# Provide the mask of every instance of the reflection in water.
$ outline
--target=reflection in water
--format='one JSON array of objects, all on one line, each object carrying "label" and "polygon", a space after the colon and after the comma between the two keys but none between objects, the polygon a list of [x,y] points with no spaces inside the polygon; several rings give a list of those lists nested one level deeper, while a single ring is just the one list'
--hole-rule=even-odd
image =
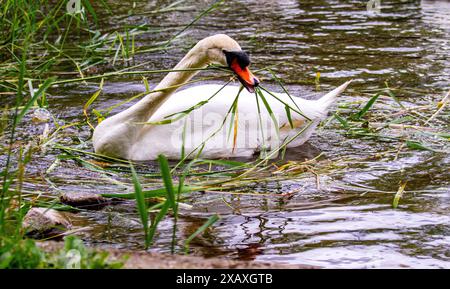
[{"label": "reflection in water", "polygon": [[[250,260],[264,260],[334,267],[450,267],[450,222],[449,155],[426,152],[411,152],[403,154],[396,160],[388,156],[377,158],[372,156],[390,149],[389,144],[369,140],[349,139],[330,129],[324,129],[306,145],[287,152],[287,160],[301,160],[323,154],[323,161],[335,161],[344,168],[320,177],[320,190],[313,176],[303,179],[278,182],[261,182],[250,188],[256,191],[278,193],[295,192],[285,197],[275,196],[267,197],[205,194],[197,193],[192,196],[193,209],[181,211],[177,238],[183,240],[203,224],[206,218],[216,211],[222,216],[211,231],[190,243],[193,254]],[[449,1],[406,1],[382,0],[381,14],[366,13],[366,1],[353,0],[341,1],[310,0],[304,1],[225,1],[221,9],[207,16],[175,42],[176,48],[169,51],[136,55],[135,63],[147,63],[142,69],[165,69],[173,67],[196,40],[215,33],[226,33],[235,38],[250,53],[255,67],[275,65],[274,70],[295,94],[313,95],[316,72],[321,72],[321,85],[326,89],[351,78],[356,80],[355,88],[365,89],[382,87],[387,80],[391,86],[423,88],[441,92],[449,87],[450,5]],[[124,202],[98,212],[82,212],[75,219],[76,225],[92,227],[91,231],[83,233],[85,240],[95,244],[140,249],[143,242],[141,227],[132,202]],[[129,23],[138,24],[145,23],[162,32],[143,34],[136,38],[137,47],[144,48],[167,39],[196,16],[211,1],[185,1],[186,8],[167,13],[126,17],[134,1],[111,1],[116,15],[102,17],[100,26],[111,30]],[[126,188],[90,180],[105,177],[81,167],[71,161],[62,161],[58,169],[49,178],[62,191],[123,192]],[[52,112],[67,123],[82,118],[82,106],[97,89],[97,83],[52,89],[49,101]],[[106,108],[145,89],[138,79],[131,76],[106,83],[102,94],[94,105],[96,109]],[[173,220],[169,218],[160,224],[155,247],[157,251],[170,252]],[[28,167],[28,174],[38,179],[41,171],[51,165],[55,156],[47,153],[37,157],[37,163]],[[73,128],[63,140],[69,145],[91,138],[87,128]],[[408,181],[407,193],[403,196],[399,210],[393,210],[390,204],[401,180]],[[168,5],[170,1],[143,1],[138,8],[144,12]],[[54,191],[48,183],[25,183],[25,189],[37,191]],[[20,129],[28,134],[40,134],[43,128],[28,126]],[[430,100],[404,96],[405,101],[416,103]],[[77,148],[91,150],[91,142],[81,144]],[[262,75],[263,80],[270,83],[270,77]],[[351,101],[353,97],[343,96],[342,100]],[[156,77],[149,80],[154,84],[160,80]],[[343,158],[353,160],[342,165]]]}]

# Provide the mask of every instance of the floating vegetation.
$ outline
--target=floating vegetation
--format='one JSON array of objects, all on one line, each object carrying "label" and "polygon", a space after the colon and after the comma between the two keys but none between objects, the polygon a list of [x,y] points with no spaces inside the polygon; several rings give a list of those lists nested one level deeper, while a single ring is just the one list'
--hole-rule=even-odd
[{"label": "floating vegetation", "polygon": [[[128,187],[126,184],[112,178],[113,174],[102,167],[108,164],[78,156],[73,153],[83,151],[72,147],[65,147],[60,141],[70,135],[70,130],[76,127],[88,126],[94,128],[88,112],[90,106],[102,92],[103,84],[110,76],[141,75],[171,71],[132,71],[143,65],[131,66],[118,71],[102,73],[102,65],[115,65],[119,60],[127,64],[136,54],[160,51],[168,48],[171,43],[187,29],[205,15],[217,8],[223,1],[216,2],[171,38],[150,48],[142,49],[135,47],[135,36],[153,31],[147,26],[128,27],[125,31],[102,32],[90,28],[97,25],[99,21],[94,8],[89,1],[83,1],[83,9],[76,13],[70,13],[64,9],[67,1],[60,0],[55,3],[47,1],[32,2],[7,0],[2,2],[0,13],[0,58],[2,62],[0,69],[0,96],[16,96],[12,109],[7,107],[2,111],[1,134],[2,146],[1,150],[5,157],[1,172],[2,186],[0,201],[0,259],[5,267],[42,267],[41,253],[32,241],[19,242],[24,236],[22,225],[22,218],[30,207],[45,207],[61,210],[79,211],[90,208],[75,208],[59,203],[57,195],[42,191],[24,189],[22,183],[37,180],[26,180],[26,167],[32,160],[36,151],[47,152],[56,149],[62,152],[42,175],[42,180],[56,192],[62,192],[48,176],[58,171],[62,161],[71,160],[88,169],[96,172],[116,185]],[[66,84],[79,82],[83,84],[100,78],[99,88],[83,107],[84,121],[65,124],[46,110],[49,96],[47,92],[50,88]],[[25,145],[17,145],[16,130],[34,109],[33,118],[37,123],[43,123],[45,127],[43,134],[34,139],[28,140]],[[126,168],[131,170],[138,205],[144,225],[147,224],[147,210],[136,174],[126,161]],[[153,222],[149,232],[146,227],[146,247],[150,244],[156,229],[157,222]],[[81,37],[78,43],[67,43],[68,35],[75,30]],[[37,261],[20,259],[19,253],[33,251]],[[124,164],[123,160],[101,157],[102,161],[115,161],[120,165],[110,165],[117,168]],[[75,70],[79,77],[59,78]],[[175,196],[172,190],[170,208],[175,209]],[[105,1],[98,1],[99,5],[112,13]],[[163,13],[177,6],[173,5],[154,13]],[[105,116],[94,110],[98,122]],[[92,262],[98,262],[91,255]],[[104,262],[104,255],[98,265]],[[14,249],[17,256],[11,255]],[[66,71],[59,71],[60,66]]]},{"label": "floating vegetation", "polygon": [[[171,253],[190,252],[192,241],[218,226],[219,213],[209,211],[200,217],[202,222],[183,240],[177,236],[179,215],[196,207],[191,198],[200,194],[210,196],[228,208],[235,210],[228,197],[286,200],[300,193],[302,188],[284,192],[262,189],[256,184],[313,180],[316,190],[344,193],[328,202],[359,198],[373,194],[387,194],[388,206],[401,211],[400,201],[411,193],[430,193],[427,189],[417,188],[405,178],[398,189],[384,190],[351,182],[333,188],[333,177],[360,160],[354,156],[331,156],[326,152],[320,152],[306,159],[296,160],[285,158],[286,146],[305,131],[301,129],[296,135],[283,141],[275,150],[262,152],[258,158],[250,160],[225,159],[220,161],[201,158],[202,144],[193,152],[182,151],[183,158],[178,162],[170,162],[162,155],[156,163],[133,162],[97,154],[92,149],[91,133],[95,126],[117,109],[158,90],[153,89],[146,78],[177,71],[170,69],[142,69],[147,63],[134,64],[133,59],[144,53],[161,53],[170,48],[179,47],[176,41],[207,14],[220,7],[224,1],[215,2],[182,28],[163,41],[144,47],[135,45],[139,36],[161,31],[144,24],[106,32],[93,28],[100,20],[95,12],[96,6],[87,6],[83,13],[71,15],[65,12],[62,0],[53,5],[38,6],[34,1],[2,1],[0,23],[0,75],[0,95],[6,104],[0,113],[0,150],[2,155],[0,215],[0,258],[5,267],[42,267],[42,254],[32,241],[25,239],[21,224],[23,217],[31,207],[42,207],[81,214],[90,212],[89,206],[74,207],[60,203],[59,194],[76,186],[81,190],[85,187],[95,187],[97,193],[111,200],[112,205],[131,200],[137,209],[126,216],[139,220],[144,237],[143,248],[150,248],[158,242],[158,226],[166,219],[171,219],[172,231]],[[432,156],[449,153],[449,92],[439,97],[439,102],[408,103],[402,96],[410,93],[427,96],[429,91],[389,86],[387,82],[383,87],[369,90],[350,90],[352,100],[340,100],[334,114],[320,124],[320,130],[332,130],[345,136],[345,141],[361,140],[371,144],[383,143],[386,150],[366,157],[395,161],[403,155],[426,153]],[[293,99],[287,87],[276,74],[273,65],[258,69],[265,80],[255,93],[259,112],[267,111],[274,126],[280,129],[265,92],[283,105],[291,128],[296,126],[294,119],[295,114],[305,117],[304,130],[311,124],[298,106],[283,102],[266,87],[266,82]],[[54,88],[71,85],[88,86],[93,89],[79,110],[79,118],[72,120],[51,112],[49,105]],[[108,107],[99,105],[99,101],[108,85],[124,77],[141,80],[146,89]],[[208,68],[195,69],[207,74],[182,85],[187,85],[202,81],[225,80],[224,87],[235,80],[229,70],[211,64]],[[221,127],[229,120],[228,137],[236,144],[238,124],[237,94]],[[185,1],[176,1],[170,5],[150,11],[132,11],[128,17],[191,10],[191,5],[183,6]],[[220,89],[207,100],[151,125],[162,125],[181,120],[216,96]],[[36,119],[36,130],[42,133],[18,137],[17,129],[30,119]],[[54,157],[46,167],[29,168],[31,163],[41,161],[42,154]],[[317,71],[313,83],[319,92],[327,79]],[[105,267],[105,257],[101,256],[94,263],[84,262],[84,267]],[[68,43],[70,33],[79,32],[80,41],[73,45]],[[67,249],[81,246],[76,239],[69,238]],[[95,4],[108,8],[103,0]],[[25,254],[33,259],[24,263]],[[83,258],[92,259],[91,255],[83,253]],[[303,206],[321,206],[320,202]],[[109,216],[107,210],[98,213]],[[19,253],[10,258],[11,251]]]},{"label": "floating vegetation", "polygon": [[403,182],[402,184],[401,182],[399,189],[395,195],[393,201],[392,207],[395,209],[398,207],[399,203],[400,200],[404,193],[407,182]]}]

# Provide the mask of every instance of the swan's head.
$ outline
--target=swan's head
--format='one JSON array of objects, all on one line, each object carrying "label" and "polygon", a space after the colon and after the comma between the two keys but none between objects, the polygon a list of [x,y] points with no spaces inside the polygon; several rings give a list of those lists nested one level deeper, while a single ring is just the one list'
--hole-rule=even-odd
[{"label": "swan's head", "polygon": [[239,80],[246,89],[251,92],[254,92],[254,88],[259,85],[259,81],[249,69],[250,59],[247,53],[243,51],[237,42],[227,35],[222,34],[218,34],[213,36],[206,38],[199,42],[202,47],[207,49],[206,55],[209,63],[217,64],[229,67],[236,75]]}]

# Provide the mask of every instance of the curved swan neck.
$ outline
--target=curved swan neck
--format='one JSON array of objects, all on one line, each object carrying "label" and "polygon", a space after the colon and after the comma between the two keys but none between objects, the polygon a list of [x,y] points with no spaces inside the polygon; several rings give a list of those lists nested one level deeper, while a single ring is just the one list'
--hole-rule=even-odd
[{"label": "curved swan neck", "polygon": [[[198,47],[194,47],[185,56],[174,68],[174,70],[181,70],[168,73],[158,85],[154,89],[156,92],[148,94],[144,98],[124,112],[128,112],[126,116],[136,122],[146,122],[157,109],[183,84],[187,82],[198,73],[198,70],[188,70],[190,69],[207,67],[206,57]],[[180,71],[185,70],[187,71]]]},{"label": "curved swan neck", "polygon": [[[202,55],[203,53],[194,47],[191,51],[188,52],[179,63],[175,66],[173,70],[181,70],[179,71],[171,72],[166,75],[163,79],[157,86],[155,89],[156,90],[166,89],[164,91],[167,93],[172,93],[179,87],[172,88],[168,88],[170,87],[183,84],[190,80],[199,71],[193,69],[197,69],[205,68],[207,65],[206,56]],[[187,71],[180,71],[185,70]],[[188,70],[192,69],[194,70]]]},{"label": "curved swan neck", "polygon": [[106,119],[99,124],[94,131],[93,136],[93,143],[96,152],[107,155],[115,156],[123,158],[129,158],[133,153],[134,149],[141,139],[145,138],[149,130],[144,128],[152,128],[144,124],[149,121],[151,117],[179,87],[188,81],[210,62],[225,65],[229,64],[223,51],[241,51],[240,46],[231,38],[223,34],[218,34],[206,38],[198,42],[175,67],[173,72],[169,72],[155,88],[154,91],[148,94],[138,102],[129,108],[117,114]]}]

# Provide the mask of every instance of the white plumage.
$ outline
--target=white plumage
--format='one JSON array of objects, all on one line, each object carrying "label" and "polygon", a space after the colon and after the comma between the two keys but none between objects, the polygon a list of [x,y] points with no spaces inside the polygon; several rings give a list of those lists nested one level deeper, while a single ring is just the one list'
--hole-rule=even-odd
[{"label": "white plumage", "polygon": [[[285,93],[273,93],[281,102],[268,93],[263,91],[264,96],[273,112],[273,117],[269,114],[261,98],[245,90],[240,91],[233,117],[229,113],[239,91],[239,86],[231,85],[226,86],[211,84],[195,86],[175,93],[175,89],[170,89],[149,95],[128,109],[103,121],[94,131],[94,147],[97,153],[135,160],[145,160],[156,159],[160,153],[171,159],[179,159],[184,154],[194,158],[200,150],[202,158],[248,157],[263,149],[276,149],[279,145],[297,135],[306,126],[306,120],[293,110],[298,109],[314,122],[295,139],[289,143],[288,147],[298,146],[307,141],[320,121],[326,116],[329,108],[339,94],[343,92],[350,82],[347,82],[317,100],[309,100],[293,97],[295,104]],[[226,35],[215,35],[199,42],[175,68],[180,70],[195,67],[203,67],[208,63],[226,64],[226,59],[221,55],[221,50],[240,50],[239,45]],[[196,71],[170,72],[157,87],[158,90],[186,82],[194,75]],[[206,103],[188,114],[178,114],[208,100],[214,93],[218,93]],[[290,111],[292,122],[289,122],[285,103],[294,109]],[[175,120],[168,124],[163,124],[169,119]]]}]

